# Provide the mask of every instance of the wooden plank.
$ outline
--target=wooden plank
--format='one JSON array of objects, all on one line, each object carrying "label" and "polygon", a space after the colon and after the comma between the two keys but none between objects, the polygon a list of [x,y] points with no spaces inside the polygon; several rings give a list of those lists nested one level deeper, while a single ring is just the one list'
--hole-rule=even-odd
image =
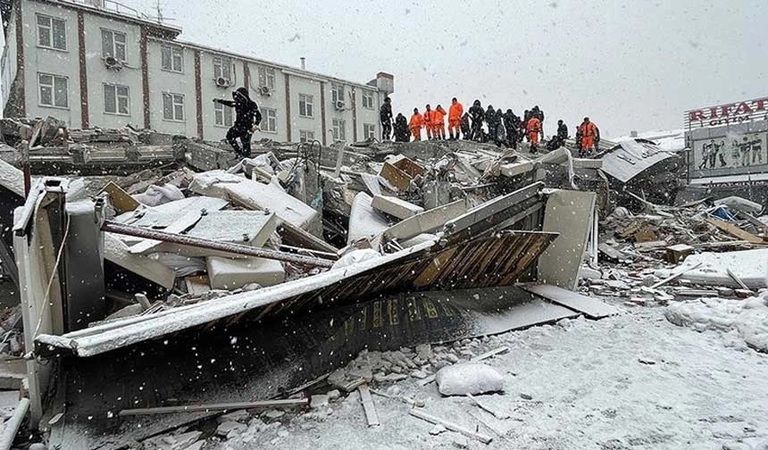
[{"label": "wooden plank", "polygon": [[363,384],[358,387],[358,391],[360,392],[361,398],[362,403],[368,424],[369,427],[378,426],[380,425],[380,423],[371,394],[370,390],[367,384]]},{"label": "wooden plank", "polygon": [[694,270],[702,265],[702,263],[699,263],[691,267],[678,272],[656,283],[649,288],[656,289],[674,280],[684,274],[690,271]]},{"label": "wooden plank", "polygon": [[22,398],[16,408],[12,416],[3,425],[2,434],[0,434],[0,449],[5,450],[11,449],[16,435],[29,409],[30,401],[26,398]]},{"label": "wooden plank", "polygon": [[739,285],[742,289],[751,291],[747,285],[729,268],[727,268],[727,273],[730,278]]},{"label": "wooden plank", "polygon": [[521,287],[527,291],[544,298],[552,302],[576,311],[583,313],[588,317],[592,319],[598,319],[618,314],[619,310],[612,306],[608,305],[601,301],[555,286],[543,284],[537,285],[522,285]]},{"label": "wooden plank", "polygon": [[123,417],[130,416],[181,413],[187,412],[232,411],[246,409],[277,408],[289,408],[300,407],[308,405],[310,399],[295,399],[273,400],[248,402],[188,405],[163,407],[126,409],[118,412],[118,416]]},{"label": "wooden plank", "polygon": [[111,181],[102,188],[101,192],[105,192],[109,195],[111,203],[117,213],[120,214],[127,212],[133,211],[139,207],[140,203],[131,196],[123,189],[112,181]]},{"label": "wooden plank", "polygon": [[763,239],[736,226],[730,223],[718,219],[708,218],[707,222],[728,234],[739,239],[755,244],[764,244]]},{"label": "wooden plank", "polygon": [[457,432],[471,438],[479,441],[485,444],[489,444],[493,439],[492,437],[479,433],[477,433],[466,428],[441,418],[430,415],[417,408],[409,410],[409,414],[435,425],[439,424],[451,431]]}]

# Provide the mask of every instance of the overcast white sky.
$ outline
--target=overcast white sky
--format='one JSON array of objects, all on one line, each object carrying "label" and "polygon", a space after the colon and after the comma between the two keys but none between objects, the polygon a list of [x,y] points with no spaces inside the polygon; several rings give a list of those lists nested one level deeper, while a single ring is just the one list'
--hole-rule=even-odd
[{"label": "overcast white sky", "polygon": [[[624,1],[568,0],[539,1],[527,0],[420,0],[416,1],[380,0],[289,0],[265,1],[241,0],[160,0],[164,15],[183,28],[183,39],[298,67],[300,56],[307,56],[308,69],[360,82],[368,82],[379,70],[395,74],[396,91],[393,100],[396,111],[407,112],[426,103],[447,105],[453,95],[468,105],[474,99],[519,113],[537,103],[544,111],[552,133],[555,119],[562,118],[573,128],[587,114],[600,126],[604,136],[625,135],[630,131],[681,128],[685,109],[768,95],[768,0],[630,0]],[[154,8],[158,0],[120,0],[144,10]]]}]

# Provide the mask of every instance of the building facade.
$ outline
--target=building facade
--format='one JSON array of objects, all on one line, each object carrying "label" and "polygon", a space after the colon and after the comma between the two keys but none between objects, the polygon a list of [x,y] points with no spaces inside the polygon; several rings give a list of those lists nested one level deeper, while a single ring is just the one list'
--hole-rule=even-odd
[{"label": "building facade", "polygon": [[6,43],[2,54],[2,106],[7,117],[53,117],[65,121],[73,128],[114,128],[128,125],[215,141],[222,139],[234,119],[232,109],[212,102],[214,98],[230,98],[234,89],[245,85],[261,109],[263,120],[254,138],[293,142],[317,140],[326,145],[336,142],[352,142],[380,136],[379,109],[385,97],[394,91],[394,76],[381,72],[367,84],[352,82],[179,40],[182,29],[157,22],[110,0],[5,0],[2,4]]}]

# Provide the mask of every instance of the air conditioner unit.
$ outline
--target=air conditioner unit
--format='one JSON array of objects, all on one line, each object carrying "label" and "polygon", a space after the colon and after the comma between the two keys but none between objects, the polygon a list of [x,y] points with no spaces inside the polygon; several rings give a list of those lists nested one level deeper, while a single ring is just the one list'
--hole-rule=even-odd
[{"label": "air conditioner unit", "polygon": [[104,62],[107,68],[117,70],[119,70],[123,68],[123,63],[114,57],[112,56],[108,56],[104,58]]},{"label": "air conditioner unit", "polygon": [[340,111],[345,109],[345,102],[342,100],[337,100],[335,103],[335,108]]},{"label": "air conditioner unit", "polygon": [[215,79],[216,86],[218,87],[225,88],[231,86],[231,81],[228,79],[223,77],[219,77]]},{"label": "air conditioner unit", "polygon": [[263,96],[270,96],[271,94],[271,89],[267,86],[260,86],[258,90],[258,93]]}]

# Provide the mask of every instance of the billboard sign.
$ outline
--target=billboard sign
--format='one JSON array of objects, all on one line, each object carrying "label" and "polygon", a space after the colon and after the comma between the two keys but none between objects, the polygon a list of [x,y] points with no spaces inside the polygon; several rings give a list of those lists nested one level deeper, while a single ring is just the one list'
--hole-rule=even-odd
[{"label": "billboard sign", "polygon": [[768,120],[762,120],[751,122],[743,122],[739,124],[700,128],[686,132],[686,140],[690,149],[689,166],[689,174],[691,178],[713,177],[745,174],[768,173]]},{"label": "billboard sign", "polygon": [[692,110],[685,112],[685,129],[690,130],[698,128],[712,127],[745,123],[763,120],[768,120],[768,96],[756,99],[738,102],[712,106]]}]

